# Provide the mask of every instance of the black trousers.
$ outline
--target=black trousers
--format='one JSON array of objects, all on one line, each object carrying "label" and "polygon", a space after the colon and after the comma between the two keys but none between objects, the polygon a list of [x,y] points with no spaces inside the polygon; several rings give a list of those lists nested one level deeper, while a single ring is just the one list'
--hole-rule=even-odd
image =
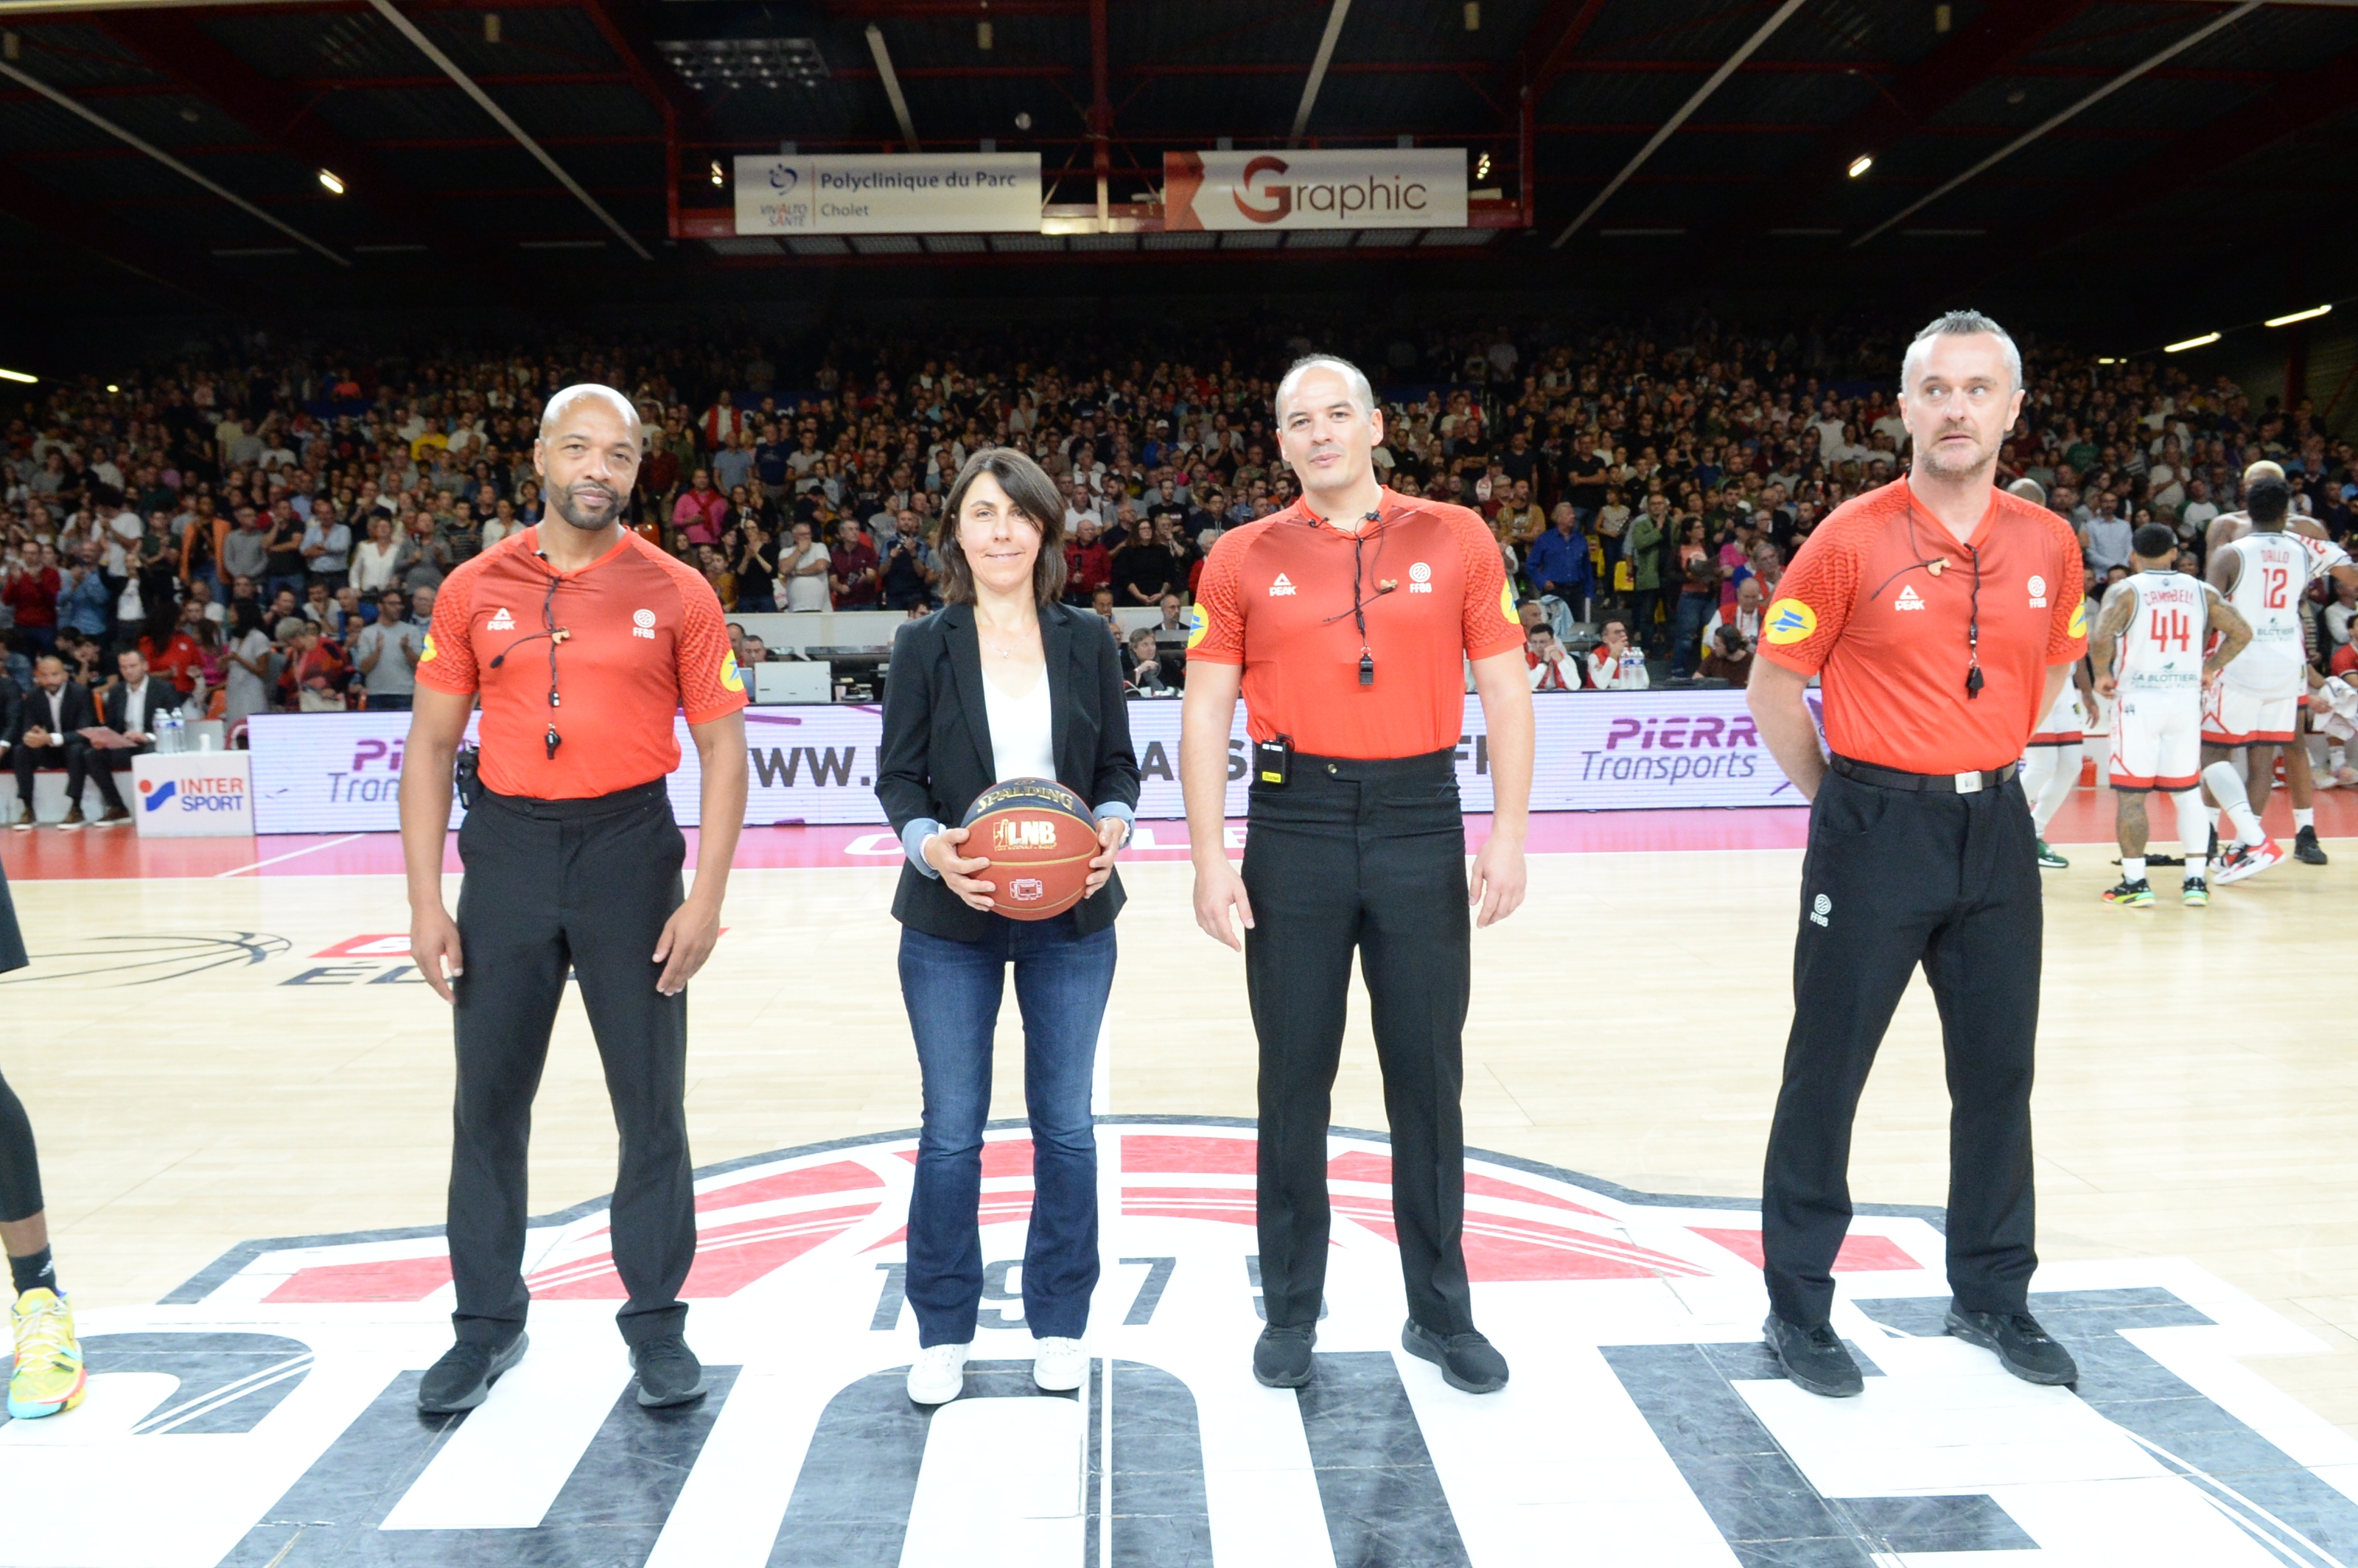
[{"label": "black trousers", "polygon": [[37,772],[63,770],[67,775],[68,809],[81,809],[92,768],[92,748],[77,734],[49,747],[36,749],[20,743],[10,750],[10,761],[17,788],[17,796],[27,821],[32,821],[34,779]]},{"label": "black trousers", "polygon": [[1394,1217],[1411,1316],[1443,1336],[1474,1328],[1463,1246],[1462,1032],[1470,993],[1470,929],[1462,819],[1451,752],[1406,759],[1363,761],[1297,756],[1284,788],[1252,787],[1243,875],[1257,922],[1246,936],[1248,991],[1259,1044],[1258,1230],[1266,1314],[1271,1325],[1310,1325],[1320,1316],[1330,1225],[1326,1167],[1332,1087],[1337,1069],[1355,948],[1368,989],[1392,1143]]},{"label": "black trousers", "polygon": [[1832,1271],[1853,1213],[1846,1175],[1855,1109],[1874,1058],[1910,975],[1921,963],[1941,1015],[1952,1113],[1947,1230],[1949,1282],[1960,1309],[2021,1313],[2036,1262],[2030,1101],[2039,989],[2043,914],[2032,824],[2018,780],[1973,794],[1918,793],[1878,787],[1829,772],[1812,806],[1794,968],[1795,1012],[1765,1168],[1762,1225],[1768,1292],[1777,1315],[1805,1327],[1827,1322],[1833,1295]]},{"label": "black trousers", "polygon": [[654,953],[665,923],[681,902],[685,844],[660,782],[591,799],[546,801],[485,795],[465,817],[459,838],[465,871],[457,914],[465,969],[456,988],[457,1087],[448,1228],[457,1300],[453,1319],[461,1340],[503,1342],[524,1324],[529,1296],[520,1271],[526,1219],[526,1157],[531,1115],[568,967],[576,979],[601,1059],[621,1141],[611,1212],[613,1260],[629,1298],[617,1315],[624,1339],[634,1345],[681,1331],[687,1308],[676,1299],[696,1252],[691,1171],[683,1106],[687,1023],[686,996],[659,996]]},{"label": "black trousers", "polygon": [[[130,773],[138,752],[133,749],[94,747],[85,744],[84,771],[89,781],[96,784],[107,809],[127,810],[115,774]],[[81,804],[77,795],[75,804]]]}]

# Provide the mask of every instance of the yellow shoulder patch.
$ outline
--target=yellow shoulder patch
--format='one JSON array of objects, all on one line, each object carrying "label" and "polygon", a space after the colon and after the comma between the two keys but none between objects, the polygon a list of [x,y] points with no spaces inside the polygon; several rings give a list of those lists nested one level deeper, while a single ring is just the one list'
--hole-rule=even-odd
[{"label": "yellow shoulder patch", "polygon": [[744,682],[733,650],[726,650],[723,654],[720,670],[720,683],[724,688],[731,692],[741,693],[744,691]]},{"label": "yellow shoulder patch", "polygon": [[1202,603],[1198,601],[1191,608],[1188,636],[1185,644],[1187,650],[1192,651],[1206,639],[1210,628],[1208,614]]},{"label": "yellow shoulder patch", "polygon": [[2087,634],[2088,623],[2086,602],[2084,597],[2075,607],[2067,624],[2067,635],[2075,639],[2082,638]]},{"label": "yellow shoulder patch", "polygon": [[1766,639],[1773,644],[1788,645],[1807,640],[1818,628],[1818,619],[1812,608],[1800,600],[1788,598],[1778,601],[1770,611],[1765,631]]},{"label": "yellow shoulder patch", "polygon": [[425,636],[419,663],[430,662],[438,656],[438,649],[433,633],[429,630]]},{"label": "yellow shoulder patch", "polygon": [[1514,601],[1510,584],[1501,583],[1500,606],[1503,617],[1509,625],[1520,626],[1520,619]]}]

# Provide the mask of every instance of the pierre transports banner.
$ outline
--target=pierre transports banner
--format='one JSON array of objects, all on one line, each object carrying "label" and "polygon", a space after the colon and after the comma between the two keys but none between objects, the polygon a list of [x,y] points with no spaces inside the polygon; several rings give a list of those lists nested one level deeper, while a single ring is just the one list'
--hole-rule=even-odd
[{"label": "pierre transports banner", "polygon": [[[1803,804],[1759,741],[1740,689],[1552,695],[1535,697],[1538,729],[1532,807],[1538,810],[1606,810]],[[250,722],[254,830],[259,833],[338,833],[398,830],[397,788],[408,714],[257,714]],[[874,786],[882,725],[875,707],[834,706],[749,708],[746,716],[751,762],[747,825],[882,823]],[[1184,816],[1176,776],[1180,703],[1137,699],[1129,705],[1132,738],[1143,777],[1139,816],[1152,820]],[[1492,804],[1487,739],[1479,703],[1469,697],[1456,767],[1465,810],[1487,813]],[[683,765],[669,778],[669,795],[678,821],[691,827],[698,820],[700,779],[694,747],[678,723]],[[1230,744],[1227,816],[1246,816],[1245,717],[1240,708]]]},{"label": "pierre transports banner", "polygon": [[1043,199],[1041,159],[1037,153],[972,153],[920,155],[742,156],[734,158],[736,232],[741,235],[877,233],[1039,232]]},{"label": "pierre transports banner", "polygon": [[1464,148],[1166,152],[1164,205],[1166,231],[1463,227],[1467,225],[1466,154]]}]

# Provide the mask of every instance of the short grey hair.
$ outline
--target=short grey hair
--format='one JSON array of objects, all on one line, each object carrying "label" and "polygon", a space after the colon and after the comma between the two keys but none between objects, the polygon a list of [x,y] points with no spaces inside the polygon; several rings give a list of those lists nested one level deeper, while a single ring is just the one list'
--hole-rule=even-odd
[{"label": "short grey hair", "polygon": [[1904,395],[1929,351],[1929,341],[1938,336],[1991,335],[1998,341],[2015,391],[2024,387],[2022,362],[2018,348],[2006,330],[1992,319],[1973,309],[1954,309],[1944,313],[1919,330],[1903,356],[1899,388]]},{"label": "short grey hair", "polygon": [[1342,375],[1356,405],[1363,414],[1372,416],[1376,411],[1376,400],[1370,382],[1363,371],[1349,362],[1335,355],[1315,353],[1295,360],[1278,384],[1272,401],[1272,413],[1282,425],[1286,401],[1303,377],[1313,370],[1323,369],[1332,370]]},{"label": "short grey hair", "polygon": [[629,398],[616,389],[601,384],[579,383],[567,386],[552,395],[545,406],[538,430],[541,438],[547,438],[562,411],[575,402],[586,397],[601,399],[609,404],[625,418],[634,437],[644,444],[644,422]]},{"label": "short grey hair", "polygon": [[2030,502],[2035,505],[2044,507],[2048,501],[2048,494],[2044,487],[2036,480],[2026,476],[2014,481],[2005,487],[2009,493]]}]

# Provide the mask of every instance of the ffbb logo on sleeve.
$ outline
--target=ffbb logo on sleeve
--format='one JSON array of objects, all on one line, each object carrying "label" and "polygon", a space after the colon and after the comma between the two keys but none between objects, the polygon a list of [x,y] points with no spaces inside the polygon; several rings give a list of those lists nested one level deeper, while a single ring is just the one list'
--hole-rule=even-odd
[{"label": "ffbb logo on sleeve", "polygon": [[1778,602],[1770,611],[1766,630],[1767,640],[1773,644],[1788,645],[1804,641],[1815,633],[1818,627],[1818,617],[1810,606],[1796,599],[1787,599]]}]

